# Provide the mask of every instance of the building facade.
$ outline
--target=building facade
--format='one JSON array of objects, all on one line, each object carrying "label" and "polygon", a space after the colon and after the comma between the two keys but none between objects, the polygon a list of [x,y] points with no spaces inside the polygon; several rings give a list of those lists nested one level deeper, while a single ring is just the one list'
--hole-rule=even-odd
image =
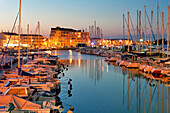
[{"label": "building facade", "polygon": [[35,34],[28,34],[30,35],[26,34],[21,34],[21,44],[26,45],[24,46],[35,47],[46,47],[47,43],[46,45],[46,38],[44,36]]},{"label": "building facade", "polygon": [[132,40],[122,39],[111,39],[97,38],[93,38],[89,39],[91,40],[91,46],[95,46],[100,47],[98,46],[112,47],[118,46],[129,45],[127,44],[132,45],[133,44]]},{"label": "building facade", "polygon": [[51,32],[48,40],[50,45],[48,46],[53,47],[75,47],[79,44],[86,44],[88,46],[90,45],[90,41],[89,32],[83,32],[80,30],[76,30],[67,28],[63,28],[57,27],[55,28],[51,28]]},{"label": "building facade", "polygon": [[8,46],[10,47],[13,46],[11,47],[18,46],[18,39],[19,37],[17,33],[3,32],[1,32],[0,35],[0,46],[3,47],[7,46],[7,42],[8,44]]},{"label": "building facade", "polygon": [[[25,34],[21,34],[21,37],[20,42],[21,46],[30,47],[39,47],[39,46],[41,47],[46,46],[46,38],[44,36],[35,34],[28,34],[30,35]],[[1,33],[0,34],[0,46],[3,47],[7,46],[7,42],[8,43],[8,47],[13,47],[18,46],[18,42],[19,36],[17,33],[3,32]],[[39,41],[38,39],[39,37]]]}]

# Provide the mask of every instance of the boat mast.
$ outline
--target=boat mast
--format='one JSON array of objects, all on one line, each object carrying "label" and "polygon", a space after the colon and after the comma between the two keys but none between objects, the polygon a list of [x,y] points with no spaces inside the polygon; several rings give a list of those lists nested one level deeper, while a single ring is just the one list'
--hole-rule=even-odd
[{"label": "boat mast", "polygon": [[162,11],[162,59],[164,55],[164,13]]},{"label": "boat mast", "polygon": [[[18,69],[20,69],[20,40],[21,26],[21,0],[20,0],[19,7],[19,33],[18,46]],[[18,74],[19,74],[19,73],[18,72]]]},{"label": "boat mast", "polygon": [[169,5],[168,7],[168,16],[167,29],[167,57],[169,57]]},{"label": "boat mast", "polygon": [[125,45],[125,24],[124,26],[125,23],[124,22],[125,18],[123,13],[123,48]]},{"label": "boat mast", "polygon": [[128,53],[129,51],[129,33],[130,35],[129,30],[129,12],[127,12],[128,18]]},{"label": "boat mast", "polygon": [[[29,38],[29,24],[27,24],[27,35]],[[28,44],[27,46],[27,64],[28,62]],[[27,45],[28,43],[28,37],[27,39]]]},{"label": "boat mast", "polygon": [[139,52],[141,52],[141,11],[139,11]]},{"label": "boat mast", "polygon": [[145,43],[144,44],[146,49],[146,44],[147,46],[146,41],[147,43],[146,37],[147,33],[146,22],[146,6],[144,6],[145,14]]},{"label": "boat mast", "polygon": [[152,29],[153,17],[153,11],[151,11],[151,25],[150,38],[150,54],[151,56],[152,48],[151,50],[152,46]]},{"label": "boat mast", "polygon": [[159,53],[159,10],[158,12],[159,8],[159,5],[158,0],[157,1],[157,48]]},{"label": "boat mast", "polygon": [[139,52],[138,45],[138,9],[137,11],[137,41],[136,39],[137,45],[137,52]]},{"label": "boat mast", "polygon": [[39,54],[40,42],[39,37],[40,39],[40,24],[38,20],[38,57],[39,59]]}]

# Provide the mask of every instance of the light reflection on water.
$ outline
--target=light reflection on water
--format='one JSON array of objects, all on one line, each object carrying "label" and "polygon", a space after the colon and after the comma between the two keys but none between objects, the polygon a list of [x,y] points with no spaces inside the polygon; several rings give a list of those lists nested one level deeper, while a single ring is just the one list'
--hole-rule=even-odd
[{"label": "light reflection on water", "polygon": [[63,98],[61,90],[60,98],[65,108],[69,108],[72,105],[75,109],[74,113],[132,113],[167,113],[169,110],[169,99],[167,98],[169,95],[169,88],[164,84],[157,81],[152,81],[152,82],[148,79],[144,78],[142,74],[140,73],[138,69],[128,69],[124,67],[120,67],[115,65],[106,63],[103,58],[95,56],[86,55],[82,55],[78,53],[67,51],[56,51],[60,54],[59,56],[62,62],[69,65],[69,70],[65,72],[66,77],[70,78],[74,81],[72,81],[73,88],[71,92],[72,96],[67,98]]}]

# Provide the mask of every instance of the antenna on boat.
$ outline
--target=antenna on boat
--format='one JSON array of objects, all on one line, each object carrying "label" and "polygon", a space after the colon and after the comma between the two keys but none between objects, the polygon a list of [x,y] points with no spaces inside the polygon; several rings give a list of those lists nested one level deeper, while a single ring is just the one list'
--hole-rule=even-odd
[{"label": "antenna on boat", "polygon": [[[21,0],[20,0],[19,7],[19,33],[18,46],[18,69],[20,69],[20,39],[21,25]],[[19,76],[19,72],[18,70],[18,74]]]}]

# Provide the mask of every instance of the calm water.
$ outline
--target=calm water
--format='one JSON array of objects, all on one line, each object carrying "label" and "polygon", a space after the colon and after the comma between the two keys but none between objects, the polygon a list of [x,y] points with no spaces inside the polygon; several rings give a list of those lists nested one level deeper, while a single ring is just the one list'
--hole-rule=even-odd
[{"label": "calm water", "polygon": [[[59,96],[65,109],[69,109],[72,105],[75,108],[74,113],[152,113],[161,113],[161,112],[165,113],[170,112],[170,108],[169,101],[166,97],[170,95],[170,91],[166,85],[161,83],[158,81],[151,81],[146,79],[141,75],[137,69],[130,69],[124,68],[105,62],[103,58],[95,56],[85,55],[71,51],[54,51],[51,53],[59,56],[62,62],[69,65],[69,70],[64,72],[66,76],[61,79],[62,87],[61,92]],[[70,77],[72,79],[71,83],[73,88],[71,89],[67,82]],[[72,91],[68,95],[68,90]]]}]

